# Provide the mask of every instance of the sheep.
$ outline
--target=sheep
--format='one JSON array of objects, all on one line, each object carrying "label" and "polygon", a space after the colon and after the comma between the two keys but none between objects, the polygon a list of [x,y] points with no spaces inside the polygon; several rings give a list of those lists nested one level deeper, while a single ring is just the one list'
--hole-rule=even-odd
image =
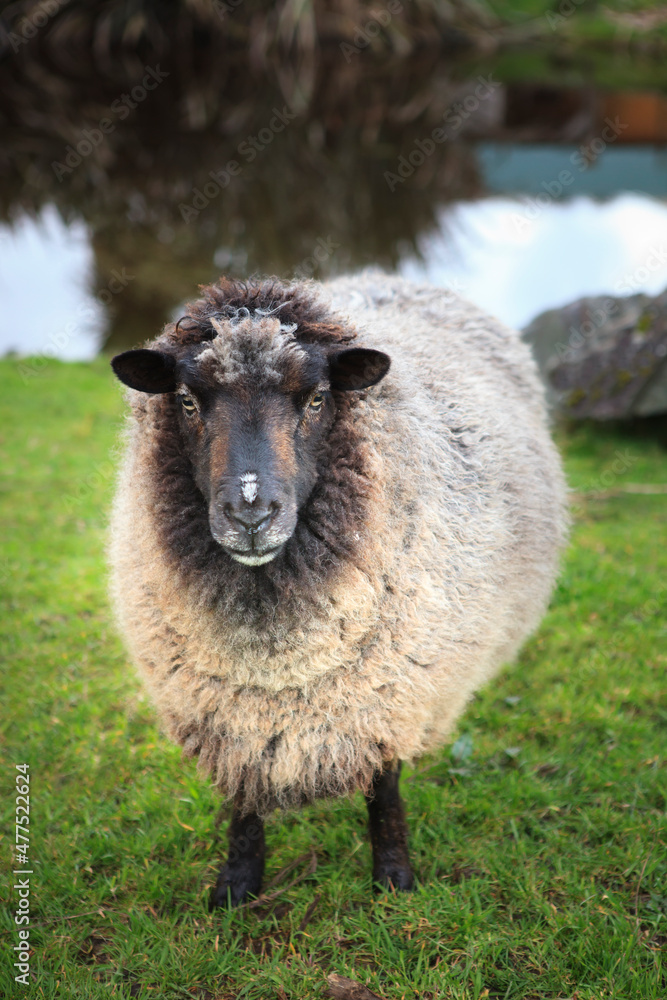
[{"label": "sheep", "polygon": [[327,283],[219,279],[147,348],[123,352],[112,360],[114,372],[127,387],[133,416],[112,515],[110,555],[113,600],[120,627],[167,732],[233,802],[228,857],[211,895],[210,907],[237,905],[260,893],[265,854],[264,821],[269,812],[362,790],[368,805],[374,883],[400,891],[414,887],[405,817],[398,786],[401,763],[434,751],[446,741],[472,693],[513,657],[546,611],[567,531],[564,477],[547,425],[543,390],[528,348],[513,331],[446,290],[415,285],[397,277],[368,273]]}]

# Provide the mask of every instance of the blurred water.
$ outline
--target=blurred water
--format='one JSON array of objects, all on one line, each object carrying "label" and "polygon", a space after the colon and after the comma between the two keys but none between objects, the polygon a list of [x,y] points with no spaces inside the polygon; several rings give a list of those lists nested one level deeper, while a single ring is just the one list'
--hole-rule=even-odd
[{"label": "blurred water", "polygon": [[410,278],[452,288],[512,326],[523,327],[540,312],[564,305],[582,296],[606,294],[622,296],[643,292],[656,294],[667,288],[667,203],[645,196],[627,193],[601,203],[586,197],[541,204],[531,197],[521,199],[493,198],[454,205],[441,212],[439,232],[424,237],[420,242],[420,257],[411,256],[402,263],[401,272]]},{"label": "blurred water", "polygon": [[562,171],[568,172],[567,184],[561,193],[570,197],[577,194],[586,194],[600,198],[608,198],[623,190],[641,192],[660,198],[667,198],[667,149],[663,146],[632,146],[603,149],[602,154],[589,161],[581,153],[591,147],[583,141],[575,151],[568,145],[503,144],[481,143],[477,146],[479,159],[486,188],[492,193],[522,193],[533,195],[558,191],[558,178]]},{"label": "blurred water", "polygon": [[0,323],[0,353],[32,354],[71,360],[88,359],[98,354],[106,321],[104,304],[95,298],[89,290],[94,270],[94,260],[90,231],[79,221],[66,225],[52,206],[47,206],[36,219],[25,215],[12,227],[0,225],[0,297],[2,304]]},{"label": "blurred water", "polygon": [[[546,162],[539,146],[533,149],[533,173],[528,172],[525,150],[509,171],[511,156],[490,158],[488,151],[480,151],[487,190],[514,190],[523,182],[531,191],[519,197],[491,196],[434,208],[433,217],[410,241],[396,241],[399,271],[410,278],[452,288],[511,325],[522,327],[544,309],[557,307],[584,295],[657,293],[667,287],[667,203],[656,197],[631,191],[640,186],[632,163],[647,162],[645,151],[608,150],[605,161],[622,160],[624,170],[587,169],[576,174],[589,188],[597,176],[606,192],[612,175],[620,191],[603,202],[585,194],[567,198],[552,185],[568,149]],[[71,360],[92,358],[103,348],[110,320],[115,314],[117,330],[111,348],[130,346],[156,334],[161,323],[189,297],[197,294],[196,284],[210,279],[231,261],[244,261],[244,238],[251,247],[253,236],[237,224],[236,247],[195,245],[191,251],[177,254],[161,232],[154,241],[138,244],[130,217],[112,234],[77,221],[65,224],[53,206],[46,206],[36,218],[24,216],[12,227],[0,226],[0,353],[34,354]],[[323,233],[312,245],[324,251],[316,257],[296,259],[297,249],[286,247],[281,259],[279,230],[263,270],[275,270],[276,258],[284,277],[299,273],[324,278],[355,261],[355,249],[330,235],[331,220],[310,212],[311,231]],[[261,245],[254,236],[254,259],[262,262]],[[376,184],[385,184],[380,172]],[[127,266],[113,265],[120,258]]]}]

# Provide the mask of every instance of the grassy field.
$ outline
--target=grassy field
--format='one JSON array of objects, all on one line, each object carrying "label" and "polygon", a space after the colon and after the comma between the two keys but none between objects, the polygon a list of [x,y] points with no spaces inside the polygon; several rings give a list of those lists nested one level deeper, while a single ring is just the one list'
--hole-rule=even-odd
[{"label": "grassy field", "polygon": [[31,986],[17,986],[8,956],[17,941],[17,893],[3,889],[1,997],[286,998],[325,997],[327,973],[347,974],[385,998],[665,1000],[667,987],[660,951],[667,941],[667,880],[660,751],[664,752],[667,576],[667,496],[622,493],[627,484],[667,482],[665,452],[655,437],[617,428],[581,428],[560,434],[571,484],[579,494],[573,542],[550,613],[520,659],[470,704],[453,747],[407,771],[403,784],[420,890],[397,898],[372,895],[363,799],[325,803],[268,821],[268,881],[277,876],[274,899],[258,908],[210,916],[205,904],[225,842],[218,798],[160,733],[114,632],[105,595],[104,544],[122,402],[105,363],[63,365],[53,362],[28,375],[15,360],[0,363],[3,554],[0,569],[3,604],[0,644],[3,651],[2,736],[2,868],[12,870],[15,764],[31,765]]}]

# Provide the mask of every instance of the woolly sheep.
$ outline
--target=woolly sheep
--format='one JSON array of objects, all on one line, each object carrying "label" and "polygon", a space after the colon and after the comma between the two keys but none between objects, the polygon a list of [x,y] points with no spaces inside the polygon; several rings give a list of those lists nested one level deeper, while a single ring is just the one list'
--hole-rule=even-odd
[{"label": "woolly sheep", "polygon": [[531,355],[516,333],[447,291],[369,273],[324,284],[219,280],[149,347],[113,358],[114,371],[128,385],[133,416],[112,519],[112,591],[120,627],[167,731],[233,801],[229,857],[211,897],[211,906],[237,904],[260,891],[264,860],[263,819],[269,811],[362,790],[367,797],[375,881],[400,890],[413,886],[398,780],[401,760],[413,760],[443,745],[471,694],[514,654],[545,613],[566,531],[565,486],[558,456],[548,432],[543,393]]}]

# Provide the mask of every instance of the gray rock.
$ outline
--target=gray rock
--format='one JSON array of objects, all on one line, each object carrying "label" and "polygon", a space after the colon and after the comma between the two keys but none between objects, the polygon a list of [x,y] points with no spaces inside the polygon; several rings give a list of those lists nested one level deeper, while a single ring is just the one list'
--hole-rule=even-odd
[{"label": "gray rock", "polygon": [[583,298],[560,309],[547,311],[533,320],[523,332],[523,338],[530,343],[546,384],[552,406],[559,412],[571,418],[616,419],[667,412],[667,291],[654,298],[641,294],[625,298],[606,296]]}]

